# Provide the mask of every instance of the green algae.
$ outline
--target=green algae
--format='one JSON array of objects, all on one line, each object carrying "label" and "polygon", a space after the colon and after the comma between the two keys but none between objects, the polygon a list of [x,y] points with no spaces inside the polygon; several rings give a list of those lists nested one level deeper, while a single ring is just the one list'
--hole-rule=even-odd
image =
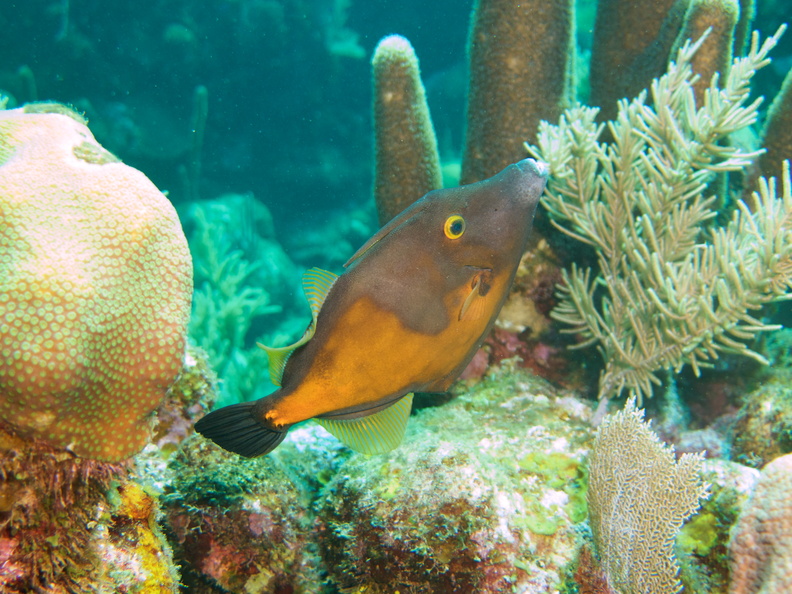
[{"label": "green algae", "polygon": [[677,538],[677,546],[683,551],[687,553],[694,553],[699,556],[705,556],[709,554],[719,539],[718,523],[718,519],[712,512],[698,513],[693,519],[684,526]]},{"label": "green algae", "polygon": [[[527,472],[539,476],[549,488],[562,490],[569,497],[568,501],[563,508],[572,523],[579,523],[586,519],[588,511],[586,497],[588,475],[586,466],[579,460],[571,456],[557,452],[531,452],[519,462],[520,467]],[[540,514],[540,520],[536,525],[547,531],[546,511],[540,508],[536,511]],[[533,530],[539,534],[548,534],[548,532]],[[558,522],[553,522],[554,526],[558,527]]]},{"label": "green algae", "polygon": [[702,503],[701,509],[685,523],[676,539],[676,555],[680,563],[680,578],[687,592],[707,592],[711,594],[724,594],[728,591],[730,558],[729,553],[730,531],[747,499],[759,472],[736,463],[720,460],[709,460],[704,462],[703,478],[710,483],[711,496]]}]

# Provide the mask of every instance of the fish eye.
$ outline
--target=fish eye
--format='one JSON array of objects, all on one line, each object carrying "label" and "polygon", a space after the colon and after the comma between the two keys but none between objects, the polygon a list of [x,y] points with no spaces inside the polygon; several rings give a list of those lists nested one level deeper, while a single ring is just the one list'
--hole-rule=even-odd
[{"label": "fish eye", "polygon": [[459,215],[451,215],[446,220],[444,226],[444,234],[450,239],[458,239],[464,233],[466,225],[464,218]]}]

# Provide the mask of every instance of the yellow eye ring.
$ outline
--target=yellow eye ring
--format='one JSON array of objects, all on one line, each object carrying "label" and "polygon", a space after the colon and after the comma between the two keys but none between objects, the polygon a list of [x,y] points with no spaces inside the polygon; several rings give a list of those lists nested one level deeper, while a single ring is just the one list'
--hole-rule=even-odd
[{"label": "yellow eye ring", "polygon": [[464,218],[459,215],[451,215],[446,220],[444,226],[444,234],[450,239],[457,239],[463,235],[466,225]]}]

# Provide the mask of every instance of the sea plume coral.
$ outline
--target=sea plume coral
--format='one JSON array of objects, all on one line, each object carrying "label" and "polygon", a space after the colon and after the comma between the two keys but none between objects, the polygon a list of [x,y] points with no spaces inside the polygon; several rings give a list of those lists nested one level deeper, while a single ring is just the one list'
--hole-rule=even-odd
[{"label": "sea plume coral", "polygon": [[0,425],[26,438],[40,438],[57,447],[67,447],[80,456],[116,462],[135,454],[147,442],[151,417],[181,366],[192,288],[192,266],[187,244],[172,205],[142,173],[120,162],[97,143],[81,118],[62,105],[36,105],[0,112],[0,420]]},{"label": "sea plume coral", "polygon": [[761,44],[755,35],[748,56],[735,60],[720,87],[714,76],[701,107],[695,103],[691,62],[700,43],[685,46],[666,74],[651,84],[651,103],[645,92],[631,102],[621,101],[617,120],[607,124],[615,143],[607,145],[598,139],[604,128],[595,122],[596,110],[580,106],[568,110],[557,126],[543,123],[533,155],[550,163],[552,175],[542,202],[559,229],[597,250],[599,273],[573,266],[566,274],[560,304],[551,315],[584,338],[580,346],[597,345],[606,365],[599,382],[599,397],[609,398],[625,389],[639,397],[650,396],[661,369],[679,369],[688,363],[696,374],[723,353],[738,353],[764,362],[764,358],[745,345],[757,332],[776,329],[751,314],[773,300],[788,298],[792,285],[792,198],[788,174],[784,175],[780,196],[774,183],[761,182],[753,213],[742,202],[733,209],[731,220],[720,228],[712,223],[717,214],[716,198],[708,187],[718,173],[744,170],[755,155],[721,143],[726,136],[755,122],[759,101],[749,102],[749,84],[756,70],[769,63],[768,55],[782,31]]}]

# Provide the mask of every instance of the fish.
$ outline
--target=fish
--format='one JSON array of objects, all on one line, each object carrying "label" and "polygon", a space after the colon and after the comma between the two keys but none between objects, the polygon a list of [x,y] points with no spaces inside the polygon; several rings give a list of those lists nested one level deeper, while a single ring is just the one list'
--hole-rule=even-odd
[{"label": "fish", "polygon": [[248,458],[268,454],[280,444],[292,426],[312,418],[351,449],[369,455],[385,453],[397,448],[403,439],[415,392],[436,393],[446,392],[473,357],[491,329],[506,298],[530,236],[535,209],[548,179],[548,165],[526,158],[486,180],[465,186],[430,191],[386,224],[349,259],[341,276],[313,267],[303,276],[303,288],[313,316],[303,336],[291,346],[275,348],[258,345],[268,353],[270,377],[278,389],[261,399],[226,406],[207,414],[194,425],[196,431],[225,449]]}]

